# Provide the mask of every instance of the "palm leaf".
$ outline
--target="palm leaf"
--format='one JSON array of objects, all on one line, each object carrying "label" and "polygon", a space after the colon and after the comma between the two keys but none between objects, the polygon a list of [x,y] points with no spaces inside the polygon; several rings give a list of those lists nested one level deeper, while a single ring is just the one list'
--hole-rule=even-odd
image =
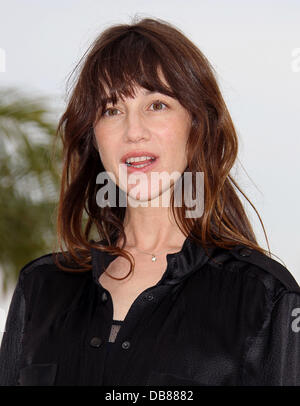
[{"label": "palm leaf", "polygon": [[47,97],[31,98],[14,88],[0,89],[0,236],[0,266],[2,274],[2,292],[6,293],[11,285],[15,284],[20,270],[26,263],[41,255],[51,252],[55,238],[55,212],[58,198],[61,164],[61,145],[57,142],[54,156],[53,153],[56,125],[53,117],[55,113],[50,109]]}]

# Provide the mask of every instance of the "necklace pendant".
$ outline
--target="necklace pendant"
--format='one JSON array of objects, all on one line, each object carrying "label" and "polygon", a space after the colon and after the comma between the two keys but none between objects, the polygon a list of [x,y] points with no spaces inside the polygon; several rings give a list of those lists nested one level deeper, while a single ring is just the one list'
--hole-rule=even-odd
[{"label": "necklace pendant", "polygon": [[152,255],[152,262],[155,262],[156,260],[156,256],[154,255]]}]

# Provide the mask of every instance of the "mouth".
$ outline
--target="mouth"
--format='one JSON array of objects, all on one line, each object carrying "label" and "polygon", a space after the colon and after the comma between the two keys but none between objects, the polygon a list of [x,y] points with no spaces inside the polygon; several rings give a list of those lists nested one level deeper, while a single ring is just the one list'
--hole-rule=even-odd
[{"label": "mouth", "polygon": [[141,172],[145,172],[153,168],[153,166],[157,163],[158,159],[158,156],[150,152],[144,151],[136,151],[134,152],[128,153],[122,157],[121,162],[127,166],[127,170],[130,172],[136,171]]},{"label": "mouth", "polygon": [[152,170],[153,168],[156,164],[158,160],[158,158],[154,158],[146,161],[142,161],[135,163],[129,164],[131,163],[126,163],[127,169],[129,173],[136,172],[146,172]]}]

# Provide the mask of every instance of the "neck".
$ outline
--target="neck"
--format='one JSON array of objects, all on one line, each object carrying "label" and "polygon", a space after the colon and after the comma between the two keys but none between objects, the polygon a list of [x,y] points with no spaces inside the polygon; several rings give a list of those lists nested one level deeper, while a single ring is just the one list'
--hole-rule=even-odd
[{"label": "neck", "polygon": [[[169,216],[168,207],[147,207],[146,210],[126,210],[126,214],[124,222],[124,229],[127,240],[125,248],[130,248],[151,253],[153,253],[165,250],[171,250],[181,248],[186,238],[174,221],[170,220]],[[119,241],[117,246],[121,246],[122,241]]]}]

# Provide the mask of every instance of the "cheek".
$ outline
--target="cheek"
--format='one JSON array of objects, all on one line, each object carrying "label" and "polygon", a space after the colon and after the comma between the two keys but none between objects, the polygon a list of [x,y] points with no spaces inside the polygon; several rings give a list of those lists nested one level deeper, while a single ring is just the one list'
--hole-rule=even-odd
[{"label": "cheek", "polygon": [[159,131],[161,135],[165,142],[180,145],[186,144],[189,134],[191,127],[191,119],[186,113],[182,112],[181,113],[171,116],[166,120],[164,122],[161,126]]},{"label": "cheek", "polygon": [[185,167],[187,164],[187,153],[186,148],[189,132],[188,134],[187,129],[184,130],[186,131],[183,131],[179,132],[178,130],[174,132],[172,137],[169,137],[167,144],[166,142],[166,147],[170,152],[169,156],[170,164],[175,167]]},{"label": "cheek", "polygon": [[111,142],[109,142],[109,140],[104,137],[95,136],[98,148],[99,156],[106,170],[110,166],[111,160],[111,156],[113,153],[113,146]]},{"label": "cheek", "polygon": [[[161,134],[161,147],[162,151],[168,152],[169,151],[168,155],[175,160],[179,158],[183,158],[185,154],[185,150],[188,138],[188,133],[186,128],[180,128],[173,126],[175,127],[169,128]],[[176,164],[176,162],[173,163]]]},{"label": "cheek", "polygon": [[110,138],[106,132],[102,131],[100,131],[99,127],[96,127],[94,130],[95,137],[98,147],[99,153],[104,156],[109,149],[109,146],[111,138]]}]

